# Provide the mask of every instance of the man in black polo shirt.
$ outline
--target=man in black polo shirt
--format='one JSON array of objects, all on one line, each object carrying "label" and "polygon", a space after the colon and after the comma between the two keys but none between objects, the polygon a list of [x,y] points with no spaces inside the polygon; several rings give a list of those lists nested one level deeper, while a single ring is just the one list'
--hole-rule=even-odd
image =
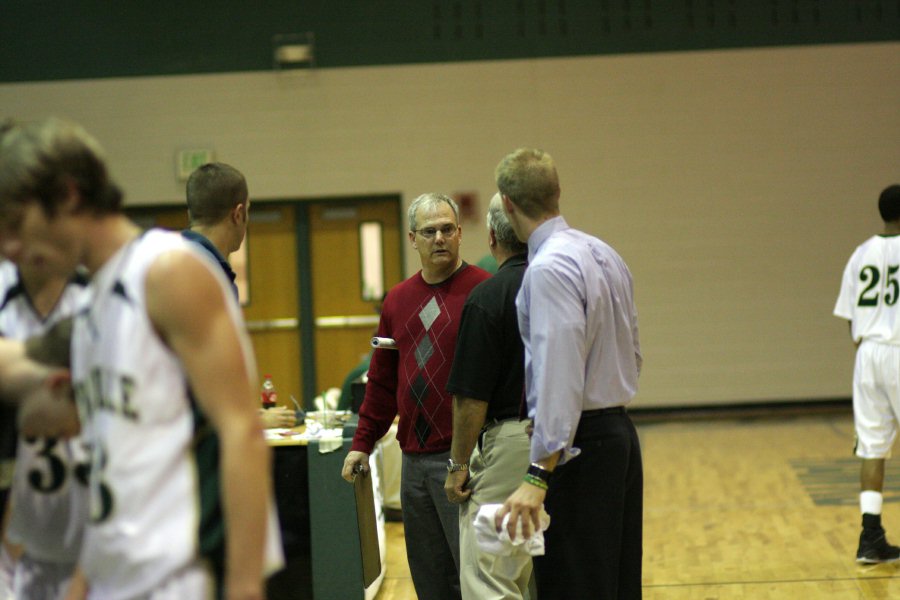
[{"label": "man in black polo shirt", "polygon": [[518,240],[503,211],[501,199],[498,193],[492,199],[487,217],[490,249],[499,266],[497,274],[473,288],[464,305],[454,360],[447,388],[453,395],[453,433],[450,464],[445,489],[450,502],[459,504],[461,592],[464,600],[483,600],[524,597],[532,571],[531,559],[527,556],[505,557],[502,569],[494,568],[496,557],[480,551],[475,539],[474,520],[481,505],[503,502],[521,483],[521,475],[529,466],[529,438],[526,431],[527,421],[519,419],[524,390],[524,351],[518,327],[515,301],[527,264],[527,246]]}]

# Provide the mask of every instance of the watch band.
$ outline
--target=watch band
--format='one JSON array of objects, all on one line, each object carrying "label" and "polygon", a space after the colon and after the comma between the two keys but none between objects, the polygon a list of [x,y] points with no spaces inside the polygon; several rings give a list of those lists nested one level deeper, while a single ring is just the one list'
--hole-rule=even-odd
[{"label": "watch band", "polygon": [[454,462],[452,458],[448,459],[447,469],[449,473],[451,473],[465,470],[467,471],[469,467],[468,463],[458,463]]},{"label": "watch band", "polygon": [[551,475],[552,472],[542,467],[536,463],[531,463],[527,471],[527,475],[535,477],[547,484],[549,484]]}]

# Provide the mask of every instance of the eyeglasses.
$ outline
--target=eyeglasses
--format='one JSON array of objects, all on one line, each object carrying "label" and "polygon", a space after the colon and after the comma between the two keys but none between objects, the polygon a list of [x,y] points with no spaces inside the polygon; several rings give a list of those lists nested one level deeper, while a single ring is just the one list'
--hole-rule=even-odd
[{"label": "eyeglasses", "polygon": [[446,224],[439,228],[431,227],[424,228],[412,231],[419,234],[424,238],[429,240],[435,238],[438,231],[446,238],[454,236],[458,230],[458,226],[454,224]]}]

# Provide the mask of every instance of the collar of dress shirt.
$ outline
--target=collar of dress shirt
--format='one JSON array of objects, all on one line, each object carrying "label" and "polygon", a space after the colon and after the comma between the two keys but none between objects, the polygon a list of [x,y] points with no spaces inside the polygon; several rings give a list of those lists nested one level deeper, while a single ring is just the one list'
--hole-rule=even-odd
[{"label": "collar of dress shirt", "polygon": [[564,218],[561,215],[550,219],[542,223],[533,231],[528,240],[528,261],[531,262],[543,244],[552,234],[570,228]]}]

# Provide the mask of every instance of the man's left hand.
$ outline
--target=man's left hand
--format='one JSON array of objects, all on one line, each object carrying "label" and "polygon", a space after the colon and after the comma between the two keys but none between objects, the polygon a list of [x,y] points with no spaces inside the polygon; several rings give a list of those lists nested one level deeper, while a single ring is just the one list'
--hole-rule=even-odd
[{"label": "man's left hand", "polygon": [[507,529],[511,541],[516,539],[517,526],[520,520],[523,537],[527,539],[540,528],[540,515],[543,503],[546,496],[546,491],[536,486],[523,482],[517,490],[511,495],[497,512],[495,516],[495,523],[496,531],[500,534],[502,527],[502,522],[506,514],[510,514]]},{"label": "man's left hand", "polygon": [[472,490],[465,488],[469,478],[468,470],[459,470],[461,471],[449,472],[445,481],[444,488],[449,502],[453,504],[461,504],[468,500],[471,495]]},{"label": "man's left hand", "polygon": [[25,395],[18,413],[18,426],[22,436],[66,438],[80,434],[80,420],[74,400],[69,372],[65,370],[54,370],[45,380],[43,384]]}]

